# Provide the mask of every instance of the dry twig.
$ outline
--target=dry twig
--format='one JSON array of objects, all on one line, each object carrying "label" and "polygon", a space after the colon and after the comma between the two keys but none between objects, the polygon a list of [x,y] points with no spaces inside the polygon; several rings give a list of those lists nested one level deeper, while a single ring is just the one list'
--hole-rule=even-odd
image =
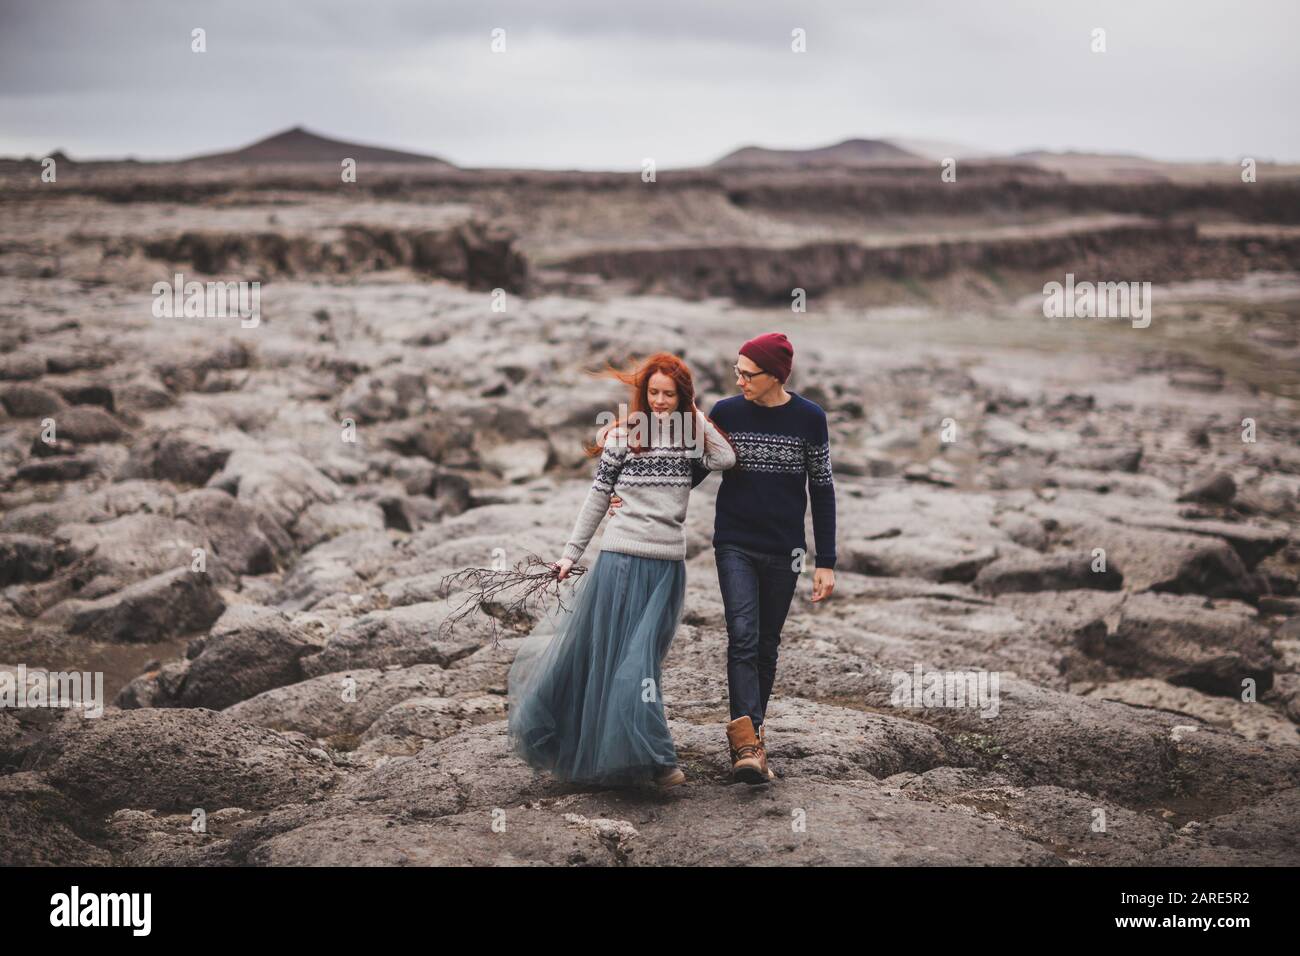
[{"label": "dry twig", "polygon": [[[509,569],[470,568],[445,576],[440,583],[440,592],[443,597],[449,596],[453,590],[465,590],[464,598],[439,626],[439,637],[444,639],[450,636],[455,626],[480,610],[492,619],[492,638],[494,646],[499,643],[498,621],[516,630],[530,625],[536,615],[544,614],[553,597],[561,611],[568,611],[561,582],[557,577],[554,565],[532,553]],[[579,578],[588,569],[575,564],[570,570],[567,580]],[[515,596],[505,603],[505,598],[515,592]]]}]

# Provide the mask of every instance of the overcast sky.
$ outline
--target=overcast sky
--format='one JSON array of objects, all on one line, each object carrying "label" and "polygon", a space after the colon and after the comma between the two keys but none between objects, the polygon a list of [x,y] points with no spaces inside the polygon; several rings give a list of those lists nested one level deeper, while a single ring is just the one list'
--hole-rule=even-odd
[{"label": "overcast sky", "polygon": [[[946,141],[996,153],[1038,148],[1141,153],[1155,158],[1300,161],[1296,100],[1300,85],[1300,0],[840,0],[659,0],[461,0],[14,0],[0,0],[0,155],[44,155],[60,147],[74,158],[170,158],[235,148],[296,124],[337,138],[434,154],[465,166],[631,169],[650,156],[663,167],[706,163],[741,145],[806,148],[854,137],[904,137]],[[207,53],[190,52],[193,28],[206,29]],[[806,30],[807,53],[791,53],[791,30]],[[492,29],[506,30],[506,53],[490,52]],[[1090,52],[1091,32],[1105,29],[1107,52]]]}]

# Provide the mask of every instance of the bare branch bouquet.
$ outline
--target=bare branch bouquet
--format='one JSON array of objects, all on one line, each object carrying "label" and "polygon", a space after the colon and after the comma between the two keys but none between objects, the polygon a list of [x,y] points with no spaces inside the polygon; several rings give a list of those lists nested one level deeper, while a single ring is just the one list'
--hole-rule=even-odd
[{"label": "bare branch bouquet", "polygon": [[[503,624],[517,633],[531,627],[535,615],[545,613],[553,599],[561,611],[568,610],[562,585],[554,565],[531,553],[510,569],[468,568],[446,576],[440,581],[440,596],[447,597],[455,590],[464,590],[464,598],[439,626],[439,638],[448,638],[456,626],[480,610],[492,620],[492,645],[499,645],[499,625]],[[570,568],[567,579],[575,579],[586,572],[586,567],[575,565]]]}]

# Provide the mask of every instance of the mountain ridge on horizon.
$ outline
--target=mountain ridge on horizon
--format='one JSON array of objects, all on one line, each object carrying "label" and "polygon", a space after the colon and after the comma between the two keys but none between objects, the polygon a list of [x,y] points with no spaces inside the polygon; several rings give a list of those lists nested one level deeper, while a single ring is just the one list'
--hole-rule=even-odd
[{"label": "mountain ridge on horizon", "polygon": [[348,157],[358,162],[435,164],[450,167],[455,165],[440,157],[351,142],[330,138],[311,131],[300,124],[272,134],[236,150],[219,153],[202,154],[178,161],[184,165],[197,164],[325,162],[337,163]]},{"label": "mountain ridge on horizon", "polygon": [[[708,169],[858,167],[931,164],[949,155],[970,161],[1010,161],[1057,167],[1063,164],[1124,164],[1148,169],[1166,165],[1235,164],[1224,160],[1160,160],[1134,153],[1112,153],[1073,149],[1059,150],[1036,148],[1001,154],[956,143],[893,136],[875,138],[853,137],[823,146],[783,148],[748,145],[737,148],[712,161],[689,168]],[[61,148],[44,155],[72,165],[107,165],[120,164],[158,166],[249,165],[287,163],[338,163],[346,157],[359,162],[432,165],[452,169],[463,168],[442,157],[331,138],[298,124],[233,150],[201,154],[175,159],[140,160],[134,157],[74,160]],[[1,162],[34,162],[44,157],[0,157]]]},{"label": "mountain ridge on horizon", "polygon": [[757,166],[786,166],[795,167],[818,166],[855,166],[927,162],[926,157],[883,139],[851,138],[827,146],[789,149],[773,148],[750,145],[733,150],[708,165],[712,168],[739,168]]}]

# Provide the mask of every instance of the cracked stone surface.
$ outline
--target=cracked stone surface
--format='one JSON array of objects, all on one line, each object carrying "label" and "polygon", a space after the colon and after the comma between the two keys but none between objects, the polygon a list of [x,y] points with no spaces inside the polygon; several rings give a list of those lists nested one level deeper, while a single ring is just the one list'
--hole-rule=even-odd
[{"label": "cracked stone surface", "polygon": [[[401,232],[386,271],[340,277],[327,239],[290,248],[296,264],[267,284],[258,328],[220,319],[155,319],[139,303],[151,277],[210,250],[158,234],[193,213],[161,199],[118,205],[83,197],[97,228],[79,239],[65,220],[0,228],[0,676],[70,668],[104,673],[108,706],[99,718],[54,708],[0,708],[0,863],[122,865],[662,865],[666,864],[1293,865],[1300,863],[1300,547],[1300,423],[1295,400],[1218,355],[1211,330],[1279,328],[1272,304],[1250,311],[1251,284],[1224,286],[1234,309],[1170,288],[1172,307],[1187,309],[1187,335],[1115,346],[1116,329],[1093,324],[1044,359],[1042,320],[1007,302],[961,325],[935,307],[904,323],[837,299],[798,320],[794,388],[827,408],[837,492],[839,562],[833,599],[812,604],[810,572],[800,584],[785,627],[767,733],[776,782],[756,789],[730,781],[726,747],[726,631],[710,541],[717,479],[701,484],[689,504],[686,608],[663,671],[663,698],[687,782],[668,792],[570,787],[530,770],[506,746],[507,670],[534,618],[508,618],[499,606],[444,628],[463,596],[442,581],[461,568],[559,554],[592,476],[580,444],[622,394],[586,371],[654,349],[680,352],[695,371],[702,408],[728,393],[736,344],[784,317],[722,300],[536,288],[499,313],[472,280],[409,271],[438,257]],[[996,679],[996,694],[975,706],[899,698],[900,685],[918,672]],[[1293,362],[1295,347],[1271,333],[1258,366]],[[59,445],[41,444],[41,420],[59,422]],[[1242,419],[1257,421],[1259,441],[1242,442]],[[939,437],[944,418],[959,424],[955,443]]]}]

